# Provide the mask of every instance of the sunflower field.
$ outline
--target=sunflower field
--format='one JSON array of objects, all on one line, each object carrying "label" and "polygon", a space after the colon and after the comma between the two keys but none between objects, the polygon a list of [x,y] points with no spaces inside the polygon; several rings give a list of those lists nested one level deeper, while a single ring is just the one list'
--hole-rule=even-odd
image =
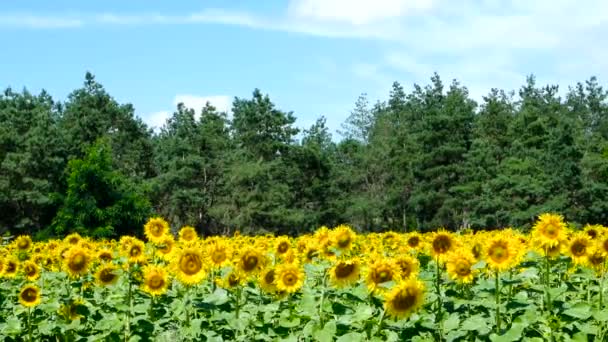
[{"label": "sunflower field", "polygon": [[127,235],[116,241],[95,241],[73,234],[62,239],[34,243],[29,236],[20,236],[0,249],[0,335],[4,341],[356,341],[608,341],[608,311],[605,305],[605,275],[608,252],[608,229],[602,226],[589,226],[578,230],[568,226],[558,214],[542,214],[528,235],[513,229],[480,232],[384,233],[363,235],[344,225],[331,229],[323,226],[314,233],[295,238],[267,236],[199,237],[192,227],[183,227],[176,238],[170,232],[168,223],[161,218],[151,218],[144,227],[145,241]]}]

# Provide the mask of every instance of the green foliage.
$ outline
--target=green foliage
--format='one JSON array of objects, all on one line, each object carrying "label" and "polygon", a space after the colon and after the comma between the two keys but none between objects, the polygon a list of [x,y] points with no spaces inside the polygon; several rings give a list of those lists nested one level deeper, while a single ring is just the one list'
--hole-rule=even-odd
[{"label": "green foliage", "polygon": [[91,146],[83,159],[75,159],[70,161],[68,167],[69,176],[67,182],[67,192],[64,201],[53,222],[54,231],[58,234],[65,234],[75,232],[88,236],[105,237],[117,234],[121,235],[132,232],[133,227],[142,227],[151,212],[151,208],[147,199],[140,194],[134,184],[112,168],[112,154],[110,145],[103,140]]}]

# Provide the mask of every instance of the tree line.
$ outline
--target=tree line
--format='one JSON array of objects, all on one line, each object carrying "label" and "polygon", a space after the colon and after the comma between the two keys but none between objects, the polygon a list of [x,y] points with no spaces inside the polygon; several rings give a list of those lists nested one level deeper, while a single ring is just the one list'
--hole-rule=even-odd
[{"label": "tree line", "polygon": [[409,94],[395,81],[386,101],[371,104],[363,93],[343,126],[340,139],[333,139],[323,116],[302,132],[295,125],[295,114],[280,109],[257,88],[250,98],[234,98],[231,117],[208,104],[198,114],[180,103],[159,131],[153,131],[138,117],[132,105],[119,103],[87,72],[83,87],[73,91],[65,101],[55,101],[45,90],[37,94],[7,88],[0,96],[0,233],[33,234],[40,239],[74,232],[95,237],[113,237],[123,234],[136,234],[149,216],[159,215],[167,219],[175,230],[188,224],[204,235],[242,233],[298,234],[346,222],[361,231],[454,229],[473,228],[528,227],[540,212],[560,212],[573,225],[608,223],[608,94],[594,77],[572,86],[561,96],[557,85],[538,86],[531,75],[517,92],[493,89],[478,103],[472,99],[466,87],[454,80],[447,87],[436,73],[425,86],[415,85]]}]

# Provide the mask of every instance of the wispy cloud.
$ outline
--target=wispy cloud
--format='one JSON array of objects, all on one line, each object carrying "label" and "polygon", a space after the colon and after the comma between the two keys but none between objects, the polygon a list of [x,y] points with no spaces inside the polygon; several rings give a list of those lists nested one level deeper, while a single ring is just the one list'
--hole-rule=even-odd
[{"label": "wispy cloud", "polygon": [[80,18],[65,16],[52,16],[38,15],[26,13],[18,13],[6,14],[0,13],[0,27],[21,28],[44,29],[75,28],[80,27],[84,25],[84,21]]},{"label": "wispy cloud", "polygon": [[[232,106],[232,97],[225,95],[202,96],[189,94],[179,94],[174,97],[173,104],[176,107],[180,102],[187,108],[194,109],[196,117],[199,117],[203,107],[208,103],[215,107],[218,112],[226,112],[230,118]],[[156,130],[159,130],[171,116],[171,111],[165,110],[154,112],[143,116],[144,121],[146,122],[148,126]]]}]

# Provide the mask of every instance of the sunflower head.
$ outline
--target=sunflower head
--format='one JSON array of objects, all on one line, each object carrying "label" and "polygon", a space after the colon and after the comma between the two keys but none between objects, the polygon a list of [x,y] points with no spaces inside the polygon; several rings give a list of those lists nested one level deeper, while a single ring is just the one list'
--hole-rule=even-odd
[{"label": "sunflower head", "polygon": [[276,255],[282,255],[288,252],[291,248],[291,243],[288,237],[283,236],[278,238],[277,239],[275,243],[275,248],[274,250]]},{"label": "sunflower head", "polygon": [[74,246],[74,245],[78,245],[82,238],[78,233],[73,233],[68,235],[63,239],[64,243]]},{"label": "sunflower head", "polygon": [[476,261],[472,254],[467,252],[463,250],[458,250],[451,253],[447,259],[446,266],[448,275],[457,282],[462,283],[471,283],[474,279],[475,275],[477,271],[472,269],[472,268]]},{"label": "sunflower head", "polygon": [[270,267],[263,270],[259,275],[258,279],[258,283],[260,287],[264,292],[269,293],[274,293],[277,291],[276,282],[276,276],[277,276],[275,268]]},{"label": "sunflower head", "polygon": [[379,257],[381,258],[376,258],[376,260],[368,266],[366,281],[368,289],[373,292],[378,289],[382,284],[387,283],[393,281],[397,281],[401,279],[400,272],[400,268],[393,260]]},{"label": "sunflower head", "polygon": [[145,245],[142,240],[137,239],[133,239],[128,247],[126,251],[126,255],[130,263],[135,263],[144,264],[147,259],[145,253]]},{"label": "sunflower head", "polygon": [[72,277],[77,277],[86,274],[88,271],[89,265],[91,261],[91,257],[89,251],[76,245],[70,248],[66,253],[65,257],[63,261],[64,270]]},{"label": "sunflower head", "polygon": [[107,263],[112,262],[113,258],[113,252],[110,250],[106,248],[105,248],[98,251],[96,256],[99,261],[103,263]]},{"label": "sunflower head", "polygon": [[571,258],[574,264],[580,265],[584,264],[587,260],[587,255],[589,248],[591,244],[591,240],[587,234],[583,232],[578,232],[571,236],[567,245],[568,250],[568,254]]},{"label": "sunflower head", "polygon": [[72,299],[67,303],[60,306],[58,313],[68,321],[72,321],[80,319],[87,313],[87,308],[83,299],[78,298],[76,299]]},{"label": "sunflower head", "polygon": [[222,288],[229,290],[233,289],[241,285],[245,282],[246,278],[238,269],[233,269],[223,278],[216,279],[216,284]]},{"label": "sunflower head", "polygon": [[492,235],[486,243],[485,254],[485,260],[490,268],[499,271],[505,271],[515,266],[520,260],[521,252],[518,248],[519,241],[513,237],[502,232],[499,232]]},{"label": "sunflower head", "polygon": [[240,255],[238,261],[238,266],[240,270],[246,274],[254,273],[262,270],[265,266],[267,262],[266,257],[258,249],[249,247],[244,250]]},{"label": "sunflower head", "polygon": [[419,261],[415,258],[406,254],[403,254],[395,259],[395,262],[399,268],[400,272],[401,279],[407,279],[407,278],[416,276],[418,274],[419,266]]},{"label": "sunflower head", "polygon": [[109,264],[105,264],[100,267],[95,274],[95,278],[97,283],[102,286],[106,286],[111,285],[116,283],[119,277],[118,269],[115,265]]},{"label": "sunflower head", "polygon": [[172,266],[174,273],[178,280],[187,285],[192,285],[200,283],[206,276],[205,258],[199,248],[190,247],[177,251],[173,258]]},{"label": "sunflower head", "polygon": [[288,293],[292,293],[296,292],[303,286],[304,280],[304,272],[298,264],[282,264],[276,267],[276,286],[279,291],[283,291]]},{"label": "sunflower head", "polygon": [[561,215],[546,213],[540,215],[533,228],[533,232],[532,233],[536,241],[544,248],[549,247],[553,247],[566,238],[566,225]]},{"label": "sunflower head", "polygon": [[160,243],[165,236],[169,234],[169,224],[163,219],[159,217],[151,217],[144,226],[144,233],[147,239],[153,243]]},{"label": "sunflower head", "polygon": [[222,240],[217,239],[213,241],[206,246],[206,251],[212,266],[219,268],[229,263],[232,257],[232,249],[229,244]]},{"label": "sunflower head", "polygon": [[416,250],[420,250],[423,244],[423,239],[422,237],[419,233],[415,232],[411,232],[413,233],[408,233],[405,238],[406,245],[411,249]]},{"label": "sunflower head", "polygon": [[30,236],[26,235],[21,235],[15,240],[14,244],[17,249],[21,251],[27,251],[31,248],[33,244]]},{"label": "sunflower head", "polygon": [[13,257],[8,258],[4,260],[4,265],[3,269],[2,276],[6,278],[15,278],[19,269],[19,264],[18,260]]},{"label": "sunflower head", "polygon": [[398,319],[406,318],[414,312],[423,304],[424,296],[424,284],[415,278],[411,278],[401,282],[390,291],[385,299],[384,307],[388,315]]},{"label": "sunflower head", "polygon": [[28,284],[23,287],[20,291],[19,296],[19,301],[23,306],[28,307],[32,307],[40,304],[41,300],[41,291],[36,285]]},{"label": "sunflower head", "polygon": [[330,282],[335,286],[340,288],[341,287],[349,286],[355,283],[359,280],[361,267],[361,261],[357,258],[352,258],[354,259],[336,261],[329,271],[330,278]]},{"label": "sunflower head", "polygon": [[350,250],[356,238],[356,235],[350,227],[346,225],[340,225],[333,230],[332,235],[332,239],[336,248],[343,251]]},{"label": "sunflower head", "polygon": [[166,235],[156,246],[156,252],[160,255],[162,259],[166,261],[170,261],[175,245],[175,241],[172,235]]},{"label": "sunflower head", "polygon": [[28,281],[33,281],[39,278],[40,276],[40,269],[38,265],[33,261],[32,260],[28,260],[24,262],[22,266],[22,270],[25,276]]},{"label": "sunflower head", "polygon": [[183,243],[192,243],[197,241],[198,239],[198,235],[194,227],[190,226],[185,226],[180,229],[179,234],[179,241]]},{"label": "sunflower head", "polygon": [[169,285],[169,280],[167,271],[163,267],[150,265],[143,268],[143,275],[142,290],[147,293],[153,296],[163,295],[166,292]]},{"label": "sunflower head", "polygon": [[442,261],[445,259],[446,255],[457,247],[457,241],[455,236],[451,233],[444,230],[440,230],[435,232],[430,235],[430,252],[433,257]]}]

